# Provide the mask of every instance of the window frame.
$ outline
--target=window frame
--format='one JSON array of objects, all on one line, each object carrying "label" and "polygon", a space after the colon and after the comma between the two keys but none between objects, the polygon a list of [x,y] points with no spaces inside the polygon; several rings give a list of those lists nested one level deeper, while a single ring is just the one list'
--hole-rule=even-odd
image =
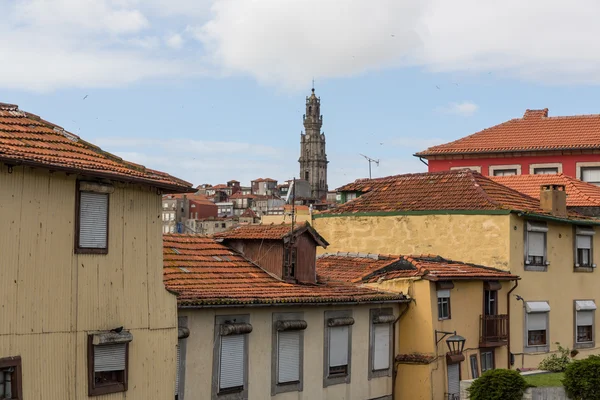
[{"label": "window frame", "polygon": [[[374,322],[381,316],[389,316],[394,317],[393,308],[385,308],[371,309],[369,313],[370,328],[369,351],[369,355],[368,380],[381,377],[388,377],[392,376],[393,366],[393,354],[392,354],[394,335],[393,322]],[[388,368],[386,369],[374,370],[375,354],[375,325],[387,325],[389,329],[389,355]]]},{"label": "window frame", "polygon": [[[528,337],[529,337],[528,321],[529,315],[533,313],[527,311],[527,303],[534,302],[543,302],[547,303],[550,308],[549,300],[531,300],[529,301],[525,301],[524,326],[524,353],[545,352],[549,352],[550,346],[550,326],[549,324],[550,320],[549,316],[551,310],[543,312],[542,313],[546,314],[546,343],[543,345],[529,345]],[[541,312],[533,312],[537,314]]]},{"label": "window frame", "polygon": [[492,176],[507,176],[508,175],[504,175],[495,175],[496,171],[505,170],[515,170],[515,174],[513,175],[509,175],[508,176],[520,175],[522,175],[522,166],[519,164],[513,164],[511,165],[490,165],[488,169],[489,174],[487,175]]},{"label": "window frame", "polygon": [[[75,223],[74,246],[74,250],[75,254],[108,254],[110,226],[110,194],[113,193],[114,189],[111,185],[100,184],[95,182],[79,181],[79,179],[76,183],[75,210]],[[102,248],[95,248],[81,247],[79,241],[80,237],[81,221],[80,211],[81,205],[81,193],[83,192],[107,195],[106,236],[106,247]]]},{"label": "window frame", "polygon": [[457,170],[464,169],[468,169],[475,172],[481,173],[481,166],[454,166],[449,168],[451,169],[449,170]]},{"label": "window frame", "polygon": [[6,357],[0,358],[0,369],[9,368],[11,367],[14,368],[14,372],[12,374],[12,384],[13,396],[12,400],[23,400],[22,379],[22,363],[21,356],[14,356],[12,357]]},{"label": "window frame", "polygon": [[244,357],[243,366],[244,370],[243,389],[236,392],[219,392],[220,359],[221,355],[221,338],[220,329],[221,325],[232,322],[237,323],[245,323],[250,324],[250,314],[237,314],[233,315],[219,315],[215,316],[214,334],[212,379],[211,400],[243,400],[248,398],[248,383],[249,333],[245,333],[244,348]]},{"label": "window frame", "polygon": [[[492,349],[480,350],[480,354],[481,374],[489,370],[495,369],[495,352],[493,348]],[[488,354],[492,355],[491,356],[491,365],[487,365],[487,361],[484,363],[485,358],[483,357]],[[486,366],[485,371],[484,369],[484,365]]]},{"label": "window frame", "polygon": [[348,384],[351,382],[352,362],[352,324],[348,325],[348,351],[347,356],[348,362],[346,375],[340,376],[329,376],[329,352],[330,330],[331,328],[328,323],[329,319],[344,318],[352,318],[353,314],[351,310],[340,310],[338,311],[325,311],[324,316],[324,342],[323,365],[323,386],[324,388],[329,386],[341,384]]},{"label": "window frame", "polygon": [[577,162],[576,165],[576,175],[577,179],[581,180],[581,181],[596,185],[597,184],[589,181],[585,181],[582,179],[584,170],[591,169],[593,169],[600,170],[600,162]]},{"label": "window frame", "polygon": [[[524,271],[531,271],[546,272],[548,267],[550,264],[548,260],[548,231],[549,231],[547,223],[539,221],[526,220],[524,223]],[[544,237],[544,252],[542,265],[532,264],[528,261],[529,253],[529,240],[530,232],[539,233],[543,233]]]},{"label": "window frame", "polygon": [[[580,349],[591,348],[595,347],[595,335],[596,331],[595,326],[596,320],[595,322],[596,309],[592,310],[577,310],[577,302],[582,301],[589,301],[593,302],[595,307],[595,300],[591,299],[578,299],[573,301],[573,307],[574,329],[574,334],[573,349]],[[577,313],[583,311],[593,311],[592,317],[592,321],[591,330],[592,328],[591,336],[592,340],[587,342],[578,342],[578,333],[577,333],[579,325],[577,319]]]},{"label": "window frame", "polygon": [[473,354],[469,356],[470,361],[470,365],[471,379],[475,379],[479,378],[480,375],[479,370],[478,359],[476,354]]},{"label": "window frame", "polygon": [[278,340],[279,332],[277,328],[277,324],[279,321],[304,320],[304,312],[287,312],[285,313],[273,313],[272,318],[272,340],[271,363],[271,396],[275,396],[276,394],[290,392],[302,392],[303,388],[304,378],[303,374],[304,368],[304,329],[296,329],[299,333],[300,340],[299,347],[299,381],[295,382],[278,383],[278,367],[279,363]]},{"label": "window frame", "polygon": [[[595,230],[593,227],[579,226],[575,225],[573,229],[574,265],[574,270],[578,272],[593,272],[597,265],[594,262],[594,242]],[[590,265],[581,265],[579,261],[579,249],[577,243],[578,236],[590,236],[591,245],[590,250]]]},{"label": "window frame", "polygon": [[[451,318],[451,295],[450,290],[452,289],[437,289],[436,292],[437,301],[438,315],[438,320],[450,320]],[[440,311],[441,311],[440,305],[443,305],[443,300],[440,302],[441,299],[447,299],[448,311],[448,316],[444,316],[440,315]],[[441,297],[439,296],[439,292],[446,292],[447,291],[449,296],[445,297]]]},{"label": "window frame", "polygon": [[558,171],[555,173],[559,174],[563,172],[563,168],[562,163],[535,163],[529,165],[529,174],[531,175],[535,175],[535,170],[538,169],[555,169]]},{"label": "window frame", "polygon": [[95,372],[94,367],[95,355],[94,348],[102,345],[94,345],[93,343],[95,334],[89,334],[88,337],[87,351],[88,365],[88,396],[96,396],[114,393],[126,392],[128,389],[128,383],[129,351],[129,343],[125,343],[125,369],[123,372],[123,382],[113,383],[96,387],[95,380]]},{"label": "window frame", "polygon": [[[187,316],[178,316],[178,344],[180,356],[179,363],[177,366],[177,368],[179,375],[179,381],[178,390],[176,394],[176,400],[184,400],[185,392],[185,378],[186,364],[187,342],[187,338],[189,337],[188,318]],[[177,364],[177,358],[176,361]]]}]

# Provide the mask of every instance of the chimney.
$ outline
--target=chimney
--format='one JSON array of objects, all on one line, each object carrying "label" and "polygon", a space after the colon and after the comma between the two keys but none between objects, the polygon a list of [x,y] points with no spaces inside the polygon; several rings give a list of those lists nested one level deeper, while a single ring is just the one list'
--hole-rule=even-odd
[{"label": "chimney", "polygon": [[533,119],[541,119],[547,117],[548,117],[548,108],[544,108],[546,109],[527,109],[524,114],[523,118],[526,119],[530,118]]},{"label": "chimney", "polygon": [[540,200],[540,205],[542,209],[549,212],[553,215],[563,217],[567,216],[566,196],[565,185],[554,184],[541,185]]}]

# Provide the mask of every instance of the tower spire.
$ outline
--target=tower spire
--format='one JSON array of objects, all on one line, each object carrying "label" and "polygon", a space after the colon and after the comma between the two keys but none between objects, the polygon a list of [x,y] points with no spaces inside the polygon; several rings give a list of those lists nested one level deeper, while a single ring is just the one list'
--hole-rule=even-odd
[{"label": "tower spire", "polygon": [[305,131],[301,136],[301,152],[299,160],[300,166],[300,178],[309,182],[311,190],[311,197],[316,200],[322,199],[326,196],[328,188],[327,183],[327,165],[328,163],[325,148],[325,135],[321,131],[323,120],[320,110],[320,98],[315,95],[314,82],[313,78],[313,86],[311,95],[306,97],[306,113],[303,117]]}]

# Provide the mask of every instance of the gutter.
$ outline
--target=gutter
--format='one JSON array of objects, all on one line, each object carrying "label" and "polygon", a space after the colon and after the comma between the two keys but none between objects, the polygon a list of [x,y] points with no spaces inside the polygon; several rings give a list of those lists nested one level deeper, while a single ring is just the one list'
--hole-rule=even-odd
[{"label": "gutter", "polygon": [[392,352],[393,358],[392,363],[392,399],[396,399],[396,381],[397,375],[396,350],[396,325],[399,320],[404,316],[410,307],[410,303],[416,301],[412,297],[408,302],[406,307],[399,315],[392,324],[392,336],[393,340],[392,347]]},{"label": "gutter", "polygon": [[195,309],[218,308],[240,308],[253,307],[251,308],[260,307],[277,307],[320,306],[352,305],[383,304],[410,303],[413,299],[395,299],[391,300],[365,301],[351,302],[353,301],[335,302],[314,302],[308,303],[304,302],[286,303],[245,303],[225,304],[187,305],[178,305],[178,309]]},{"label": "gutter", "polygon": [[510,296],[511,294],[518,286],[519,281],[517,279],[514,286],[507,292],[507,331],[508,335],[507,344],[507,369],[509,369],[510,371],[511,365],[510,361],[511,359],[511,355],[510,340],[511,336],[510,327]]},{"label": "gutter", "polygon": [[0,156],[0,162],[2,162],[9,166],[27,166],[39,168],[51,171],[60,171],[68,173],[99,178],[110,179],[116,181],[127,183],[136,183],[157,188],[166,193],[195,193],[197,190],[192,187],[164,184],[151,179],[142,178],[125,175],[119,175],[111,173],[94,171],[72,167],[58,166],[34,161],[24,160],[16,160]]}]

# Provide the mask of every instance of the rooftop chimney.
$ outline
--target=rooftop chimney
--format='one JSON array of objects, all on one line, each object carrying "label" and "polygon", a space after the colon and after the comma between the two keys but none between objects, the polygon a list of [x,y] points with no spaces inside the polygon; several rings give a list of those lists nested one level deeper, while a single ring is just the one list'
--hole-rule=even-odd
[{"label": "rooftop chimney", "polygon": [[553,215],[563,217],[567,216],[566,196],[565,185],[554,184],[541,185],[540,200],[540,205],[542,209],[549,212]]},{"label": "rooftop chimney", "polygon": [[548,117],[548,108],[544,108],[546,109],[527,109],[524,114],[523,118],[527,119],[528,118],[540,119],[544,117]]}]

